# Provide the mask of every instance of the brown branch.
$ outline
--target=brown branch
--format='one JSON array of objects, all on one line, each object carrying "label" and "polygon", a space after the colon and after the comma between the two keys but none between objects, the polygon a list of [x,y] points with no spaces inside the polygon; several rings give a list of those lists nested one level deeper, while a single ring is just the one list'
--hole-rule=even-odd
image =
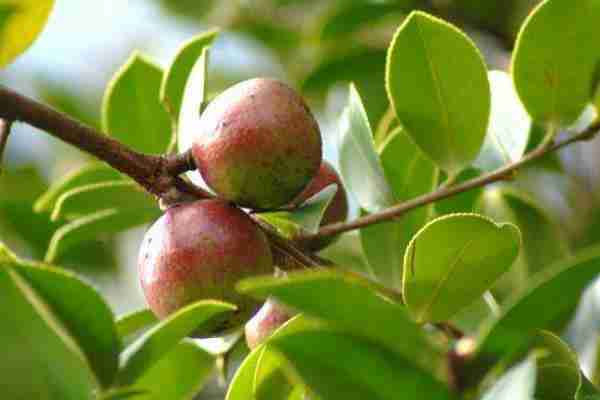
[{"label": "brown branch", "polygon": [[14,120],[6,119],[0,119],[0,173],[2,170],[2,162],[3,156],[8,140],[8,138],[11,132],[11,128]]},{"label": "brown branch", "polygon": [[399,218],[408,212],[413,210],[450,197],[465,192],[511,177],[518,169],[552,152],[556,151],[573,143],[591,139],[600,131],[600,121],[597,121],[584,131],[564,140],[554,143],[550,142],[541,146],[524,156],[521,160],[507,165],[492,172],[453,186],[444,187],[432,192],[375,213],[348,222],[325,225],[315,234],[303,236],[302,240],[312,240],[342,233]]},{"label": "brown branch", "polygon": [[[40,129],[59,139],[95,156],[121,172],[129,176],[150,192],[160,197],[174,187],[175,183],[181,188],[198,193],[198,189],[194,189],[189,183],[175,181],[174,176],[190,169],[190,161],[187,155],[164,158],[156,155],[149,155],[137,152],[93,128],[73,119],[67,115],[27,97],[21,95],[5,87],[0,86],[0,118],[10,121],[21,121]],[[202,192],[204,198],[209,194]]]}]

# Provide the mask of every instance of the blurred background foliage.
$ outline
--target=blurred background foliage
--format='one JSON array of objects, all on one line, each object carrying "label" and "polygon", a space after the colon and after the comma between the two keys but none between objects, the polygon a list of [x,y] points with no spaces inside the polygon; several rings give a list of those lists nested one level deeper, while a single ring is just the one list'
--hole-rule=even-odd
[{"label": "blurred background foliage", "polygon": [[[273,76],[285,80],[303,93],[318,117],[326,143],[325,157],[336,164],[336,122],[346,98],[347,82],[354,81],[363,99],[374,132],[385,132],[395,123],[386,117],[388,102],[384,87],[385,55],[392,35],[410,9],[420,8],[451,21],[467,31],[483,52],[489,69],[509,70],[510,54],[518,28],[538,0],[303,0],[239,0],[235,1],[151,0],[84,2],[73,0],[58,0],[45,31],[30,50],[0,74],[1,82],[45,102],[95,127],[100,127],[100,104],[107,81],[134,49],[142,50],[164,66],[184,40],[211,27],[220,27],[222,31],[212,48],[209,72],[209,97],[235,82],[255,76]],[[540,268],[600,240],[600,138],[588,143],[575,145],[520,172],[511,183],[495,185],[475,201],[466,198],[466,209],[477,209],[497,219],[515,221],[524,234],[524,250],[513,273],[505,277],[496,294],[502,298]],[[25,258],[42,259],[53,233],[66,222],[51,221],[47,214],[33,212],[33,204],[51,183],[89,160],[88,156],[22,124],[17,124],[10,140],[3,173],[0,177],[0,239]],[[143,299],[136,280],[136,260],[138,244],[145,227],[114,236],[100,237],[74,247],[61,257],[60,264],[86,276],[106,297],[117,314],[143,308]],[[364,271],[368,270],[357,233],[349,233],[324,253],[341,265]],[[580,351],[596,338],[583,335],[577,324],[597,325],[596,318],[589,318],[595,309],[595,297],[591,291],[586,297],[582,313],[568,332],[571,340]],[[586,358],[589,364],[593,351],[588,350]],[[462,207],[459,202],[449,207]]]}]

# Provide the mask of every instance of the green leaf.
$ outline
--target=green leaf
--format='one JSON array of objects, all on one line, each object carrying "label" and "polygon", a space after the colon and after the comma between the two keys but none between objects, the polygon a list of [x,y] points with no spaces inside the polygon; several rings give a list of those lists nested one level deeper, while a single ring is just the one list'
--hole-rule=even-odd
[{"label": "green leaf", "polygon": [[157,317],[148,309],[144,309],[121,316],[117,319],[116,326],[117,331],[120,338],[124,339],[129,336],[134,335],[140,331],[157,323],[158,321]]},{"label": "green leaf", "polygon": [[177,136],[178,148],[180,152],[184,152],[191,148],[193,139],[199,130],[200,115],[206,103],[207,93],[207,74],[209,58],[209,50],[206,46],[202,51],[200,56],[195,63],[187,79],[184,91],[179,115]]},{"label": "green leaf", "polygon": [[502,377],[496,382],[492,388],[485,393],[482,400],[534,400],[534,396],[536,383],[536,376],[537,372],[535,358],[531,357],[512,368]]},{"label": "green leaf", "polygon": [[84,353],[88,363],[102,385],[106,387],[112,383],[118,368],[118,359],[121,343],[116,331],[111,310],[98,293],[90,286],[82,282],[73,275],[58,269],[22,263],[19,263],[14,269],[30,286],[43,301],[54,318],[64,327],[70,337],[74,340]]},{"label": "green leaf", "polygon": [[201,33],[194,37],[181,46],[166,72],[163,78],[160,90],[160,100],[165,106],[168,112],[171,113],[173,118],[177,121],[179,117],[187,81],[197,61],[201,56],[204,49],[210,46],[219,32],[218,28]]},{"label": "green leaf", "polygon": [[518,255],[521,242],[520,232],[517,227],[511,224],[497,224],[491,220],[476,214],[453,214],[436,219],[424,227],[413,239],[410,243],[405,256],[403,287],[404,298],[408,308],[419,323],[445,321],[474,301],[492,286],[497,279],[508,270]]},{"label": "green leaf", "polygon": [[288,362],[278,353],[270,350],[269,346],[265,345],[261,354],[256,368],[254,380],[254,396],[256,400],[286,399],[290,397],[294,391],[295,386],[289,369]]},{"label": "green leaf", "polygon": [[0,68],[4,67],[11,62],[31,45],[43,29],[47,21],[54,4],[54,0],[4,0],[0,6],[1,13],[0,18]]},{"label": "green leaf", "polygon": [[501,317],[491,319],[486,324],[478,340],[478,357],[474,360],[476,364],[490,357],[498,358],[519,352],[532,338],[538,330],[553,330],[558,326],[562,326],[565,317],[570,318],[584,289],[600,272],[600,248],[596,247],[586,250],[562,262],[535,276],[528,289],[520,292],[504,303]]},{"label": "green leaf", "polygon": [[166,400],[191,399],[197,394],[215,369],[215,358],[189,340],[184,340],[176,345],[135,382],[133,387],[148,393],[133,398],[136,400]]},{"label": "green leaf", "polygon": [[337,185],[333,184],[328,186],[308,199],[297,208],[289,212],[285,211],[268,213],[263,213],[257,214],[260,218],[273,225],[286,236],[291,237],[303,230],[309,233],[316,233],[318,230],[325,211],[334,197],[338,189]]},{"label": "green leaf", "polygon": [[3,352],[0,364],[0,386],[2,390],[2,397],[8,399],[54,399],[77,400],[87,398],[96,383],[86,363],[83,353],[72,338],[68,336],[65,329],[49,310],[47,306],[25,280],[15,273],[14,269],[19,262],[0,245],[0,313],[2,320],[0,327],[0,340],[3,345]]},{"label": "green leaf", "polygon": [[340,172],[347,190],[354,195],[361,207],[365,210],[371,212],[375,212],[394,204],[394,199],[391,190],[387,183],[377,154],[374,148],[373,137],[368,118],[359,95],[354,85],[350,85],[348,105],[343,111],[340,123],[339,158]]},{"label": "green leaf", "polygon": [[[593,80],[600,57],[597,51],[597,38],[600,34],[600,4],[595,0],[580,0],[575,8],[571,2],[560,0],[545,0],[527,19],[518,37],[513,58],[512,70],[516,89],[527,111],[536,121],[568,125],[576,120],[590,101],[593,94]],[[567,34],[556,27],[570,27]]]},{"label": "green leaf", "polygon": [[154,198],[140,188],[138,184],[134,182],[121,180],[117,181],[109,181],[84,185],[64,192],[57,200],[50,219],[55,221],[61,218],[72,219],[91,214],[99,210],[114,209],[125,211],[129,209],[138,210],[145,210],[150,213],[154,210],[158,212],[158,206]]},{"label": "green leaf", "polygon": [[77,244],[87,241],[94,240],[100,235],[108,235],[113,234],[150,222],[155,219],[160,215],[160,211],[157,207],[156,209],[145,209],[121,211],[116,209],[103,210],[87,216],[74,220],[58,229],[52,237],[44,260],[49,263],[57,262],[67,251]]},{"label": "green leaf", "polygon": [[[425,369],[432,370],[439,366],[440,355],[435,347],[428,341],[421,329],[410,318],[402,306],[387,299],[385,293],[380,292],[374,284],[366,279],[353,274],[325,270],[321,271],[299,272],[289,273],[284,279],[267,277],[246,279],[238,284],[239,291],[263,298],[273,296],[283,303],[312,316],[317,317],[346,329],[353,334],[362,336],[375,341]],[[364,323],[367,318],[370,323]]]},{"label": "green leaf", "polygon": [[492,317],[500,315],[500,307],[493,296],[490,292],[486,292],[485,294],[463,309],[450,320],[454,325],[464,332],[469,333],[477,333],[482,323]]},{"label": "green leaf", "polygon": [[[478,187],[471,190],[466,191],[435,202],[434,206],[435,216],[441,216],[446,214],[459,213],[473,213],[484,189],[483,187]],[[480,170],[473,168],[467,168],[457,175],[454,179],[452,185],[458,185],[478,177],[482,174]],[[440,176],[439,186],[443,186],[448,184],[447,176],[445,180]]]},{"label": "green leaf", "polygon": [[61,179],[56,182],[41,196],[37,200],[34,205],[35,212],[42,212],[52,210],[58,198],[66,192],[81,186],[107,181],[113,181],[122,177],[119,172],[103,164],[96,162],[91,162],[77,169],[66,175]]},{"label": "green leaf", "polygon": [[454,398],[443,385],[428,374],[377,344],[364,338],[321,329],[312,331],[304,331],[273,338],[269,344],[281,352],[308,386],[324,399],[397,399],[400,393],[403,398],[446,399]]},{"label": "green leaf", "polygon": [[159,361],[175,346],[184,338],[196,330],[203,327],[212,326],[219,321],[223,313],[235,310],[235,306],[216,301],[201,301],[184,307],[155,326],[125,350],[122,356],[121,367],[117,376],[117,380],[120,385],[131,385],[142,376]]},{"label": "green leaf", "polygon": [[481,56],[472,41],[452,25],[422,12],[412,12],[396,33],[388,52],[386,76],[388,95],[400,122],[417,145],[439,166],[451,175],[455,175],[474,161],[483,145],[490,112],[490,90],[485,66]]},{"label": "green leaf", "polygon": [[120,141],[138,151],[155,154],[164,153],[170,141],[171,125],[169,116],[162,106],[159,99],[160,88],[163,77],[163,70],[136,51],[115,75],[107,87],[104,97],[102,108],[102,124],[104,131]]},{"label": "green leaf", "polygon": [[483,147],[473,165],[485,171],[490,172],[507,164],[520,160],[525,152],[528,143],[532,123],[530,118],[520,101],[515,89],[510,75],[502,71],[492,71],[488,74],[491,88],[491,114],[487,132]]},{"label": "green leaf", "polygon": [[392,221],[383,223],[371,225],[361,229],[359,232],[361,246],[363,251],[372,275],[378,280],[388,287],[399,287],[401,284],[403,257],[406,244],[410,238],[406,238],[405,225],[401,222]]}]

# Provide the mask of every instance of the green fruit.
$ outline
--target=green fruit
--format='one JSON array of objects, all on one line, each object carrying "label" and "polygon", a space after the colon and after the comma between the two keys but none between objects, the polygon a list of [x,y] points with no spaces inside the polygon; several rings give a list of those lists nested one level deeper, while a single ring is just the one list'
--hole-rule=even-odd
[{"label": "green fruit", "polygon": [[153,225],[146,234],[140,250],[138,264],[141,285],[149,306],[158,317],[164,318],[187,304],[206,299],[215,299],[236,304],[239,308],[237,314],[224,325],[217,327],[222,329],[241,324],[253,314],[260,304],[254,300],[235,291],[235,283],[244,278],[273,272],[273,263],[269,244],[264,234],[243,211],[221,200],[201,200],[170,207]]},{"label": "green fruit", "polygon": [[302,98],[292,89],[279,81],[261,78],[244,81],[226,90],[211,102],[200,118],[200,128],[193,139],[192,152],[195,163],[207,185],[222,198],[244,207],[259,209],[268,209],[280,207],[292,201],[316,174],[322,159],[321,137],[318,125]]}]

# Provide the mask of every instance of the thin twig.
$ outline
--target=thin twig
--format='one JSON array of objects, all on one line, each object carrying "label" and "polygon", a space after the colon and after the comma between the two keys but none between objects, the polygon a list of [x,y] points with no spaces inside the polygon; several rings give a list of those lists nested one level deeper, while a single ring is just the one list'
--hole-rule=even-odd
[{"label": "thin twig", "polygon": [[11,132],[11,128],[14,120],[6,119],[0,119],[0,173],[2,170],[2,163],[4,151],[8,142],[8,138]]},{"label": "thin twig", "polygon": [[302,240],[311,240],[334,235],[354,230],[396,219],[413,210],[449,197],[481,187],[510,177],[520,168],[550,153],[565,147],[573,143],[591,139],[600,131],[600,120],[582,132],[562,141],[541,146],[526,155],[519,161],[509,164],[494,171],[456,185],[442,188],[430,193],[426,194],[376,213],[361,217],[349,222],[324,225],[316,234],[302,236]]}]

